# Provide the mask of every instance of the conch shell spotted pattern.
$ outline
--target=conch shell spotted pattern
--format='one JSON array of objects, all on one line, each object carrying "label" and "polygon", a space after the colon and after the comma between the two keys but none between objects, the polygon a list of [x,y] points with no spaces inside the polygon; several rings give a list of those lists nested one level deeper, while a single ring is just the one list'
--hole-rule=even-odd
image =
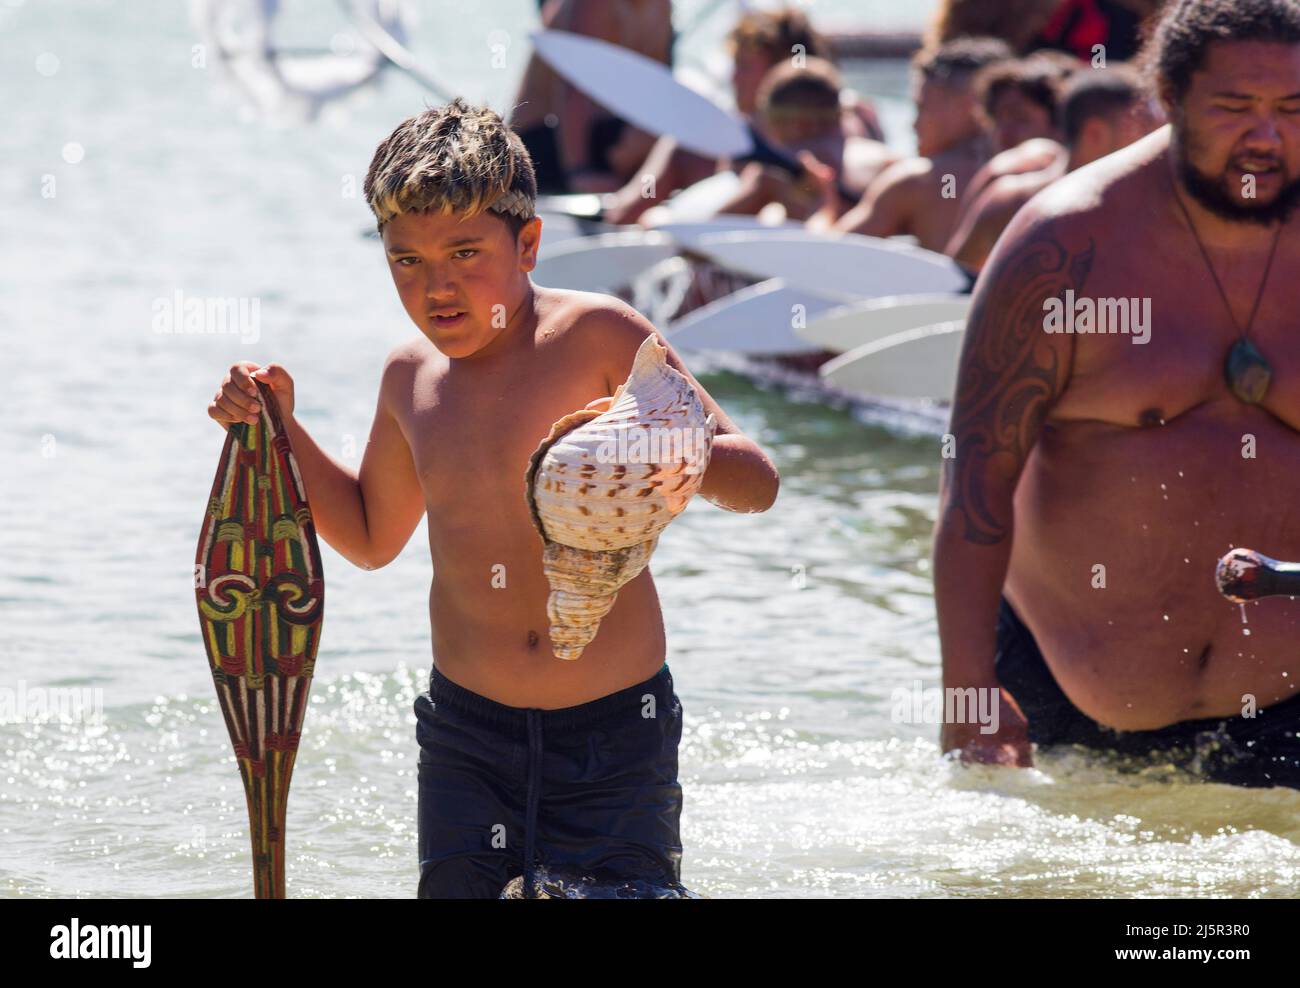
[{"label": "conch shell spotted pattern", "polygon": [[716,425],[687,378],[666,363],[667,350],[651,335],[639,346],[629,379],[617,390],[610,408],[603,413],[586,408],[558,420],[532,456],[526,475],[526,494],[534,522],[544,542],[543,565],[551,590],[547,606],[553,652],[560,659],[577,659],[596,635],[600,622],[613,606],[619,590],[646,567],[661,532],[699,489],[709,461]]}]

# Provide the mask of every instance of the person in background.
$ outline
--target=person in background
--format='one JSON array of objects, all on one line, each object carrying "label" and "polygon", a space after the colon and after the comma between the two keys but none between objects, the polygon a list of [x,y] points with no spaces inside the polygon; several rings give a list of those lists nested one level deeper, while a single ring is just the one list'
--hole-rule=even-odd
[{"label": "person in background", "polygon": [[[535,167],[539,194],[610,192],[621,187],[645,159],[655,140],[602,108],[564,80],[534,53],[529,61],[520,84],[511,123],[528,150]],[[548,0],[541,8],[543,28],[567,31],[616,44],[669,66],[674,42],[670,0]]]},{"label": "person in background", "polygon": [[[882,142],[851,134],[841,107],[842,77],[833,64],[821,58],[809,58],[801,68],[789,62],[778,63],[761,83],[758,96],[758,116],[764,133],[777,147],[793,153],[807,152],[829,165],[833,175],[858,195],[864,194],[871,181],[898,158]],[[795,177],[786,169],[750,161],[740,171],[741,184],[736,194],[719,209],[720,213],[753,215],[773,203],[781,203],[788,218],[806,220],[821,204],[819,183],[810,173]]]},{"label": "person in background", "polygon": [[1006,43],[992,38],[970,38],[946,43],[937,49],[919,52],[914,59],[917,112],[915,127],[919,155],[890,166],[874,181],[860,201],[841,215],[844,204],[831,181],[832,171],[806,154],[804,163],[817,174],[823,195],[823,206],[808,222],[810,229],[830,229],[879,237],[911,234],[923,248],[939,251],[946,245],[956,221],[959,203],[957,196],[991,154],[991,146],[979,111],[974,82],[980,70],[1011,57]]},{"label": "person in background", "polygon": [[[762,123],[757,114],[759,87],[769,71],[780,63],[789,63],[797,53],[806,59],[820,58],[831,62],[829,45],[814,29],[806,14],[794,6],[771,11],[745,11],[727,38],[733,62],[732,82],[737,113],[761,129]],[[608,223],[625,224],[635,222],[650,208],[667,200],[672,193],[732,167],[730,162],[705,157],[681,148],[671,136],[662,136],[655,143],[649,156],[605,207],[603,217]],[[845,134],[881,140],[883,136],[872,105],[849,90],[841,89]]]},{"label": "person in background", "polygon": [[[991,182],[1001,177],[1024,174],[1055,166],[1064,168],[1068,153],[1060,138],[1056,117],[1060,90],[1083,65],[1072,56],[1056,52],[1035,52],[1024,60],[989,67],[977,82],[982,94],[982,102],[989,127],[1000,150],[983,166],[960,193],[957,227],[961,226],[970,208]],[[1045,104],[1049,104],[1052,112],[1046,121],[1035,111]],[[1008,100],[1007,88],[1018,89],[1024,100]]]},{"label": "person in background", "polygon": [[[933,47],[962,37],[985,36],[1000,38],[1008,43],[1016,54],[1023,55],[1038,49],[1053,49],[1069,53],[1100,67],[1106,63],[1128,61],[1137,52],[1146,22],[1159,9],[1161,0],[993,0],[941,0],[926,33],[924,47]],[[1096,45],[1103,45],[1105,63],[1095,63]]]},{"label": "person in background", "polygon": [[1055,122],[1061,72],[1052,61],[1031,58],[996,64],[981,72],[977,82],[979,102],[986,117],[996,151],[1001,152],[1018,146],[1032,139],[1048,139],[1056,142],[1059,137]]},{"label": "person in background", "polygon": [[1035,46],[1065,51],[1091,62],[1101,49],[1104,54],[1104,64],[1123,62],[1133,58],[1138,52],[1145,23],[1159,9],[1161,0],[1060,0],[1049,21],[1043,26],[1034,40]]},{"label": "person in background", "polygon": [[997,38],[1006,42],[1015,55],[1023,54],[1038,46],[1034,41],[1051,19],[1061,0],[940,0],[924,37],[923,48],[932,49],[950,42],[973,36]]},{"label": "person in background", "polygon": [[1127,66],[1117,65],[1111,68],[1080,71],[1063,93],[1058,116],[1066,144],[1066,157],[1038,171],[1001,176],[990,183],[964,216],[945,251],[970,272],[981,271],[1000,235],[1017,213],[1033,196],[1066,174],[1133,143],[1164,122],[1163,117],[1147,98],[1137,71]]}]

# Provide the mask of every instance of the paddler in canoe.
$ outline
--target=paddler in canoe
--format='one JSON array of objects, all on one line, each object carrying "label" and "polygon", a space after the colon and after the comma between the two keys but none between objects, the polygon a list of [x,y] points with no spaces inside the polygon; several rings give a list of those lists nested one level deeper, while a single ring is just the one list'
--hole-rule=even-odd
[{"label": "paddler in canoe", "polygon": [[[256,381],[274,390],[321,536],[354,565],[371,570],[392,562],[426,513],[434,577],[429,599],[434,657],[429,690],[415,701],[419,755],[419,897],[496,897],[517,877],[525,895],[597,894],[681,896],[680,788],[676,764],[683,717],[665,658],[664,626],[647,560],[660,531],[694,493],[732,512],[764,512],[775,500],[779,477],[769,458],[731,422],[642,315],[608,295],[534,287],[530,279],[542,233],[532,166],[520,140],[493,111],[457,100],[404,121],[377,149],[364,185],[397,291],[419,334],[393,349],[383,368],[374,422],[359,471],[333,459],[295,417],[293,380],[283,367],[242,362],[232,367],[208,413],[221,424],[256,420]],[[649,435],[651,445],[620,444],[601,454],[601,429],[615,436]],[[545,887],[549,875],[564,875],[563,888]]]},{"label": "paddler in canoe", "polygon": [[1064,87],[1058,109],[1065,153],[1042,169],[998,176],[988,183],[969,205],[963,205],[963,215],[944,252],[969,271],[980,272],[1000,235],[1021,208],[1038,193],[1064,175],[1133,143],[1164,122],[1149,100],[1139,73],[1127,65],[1081,70]]},{"label": "paddler in canoe", "polygon": [[1179,0],[1166,8],[1144,58],[1171,124],[1053,183],[1019,212],[998,243],[975,289],[950,425],[952,456],[946,457],[933,559],[945,688],[1000,691],[999,728],[986,735],[976,723],[945,723],[942,746],[969,759],[1029,765],[1034,745],[1067,745],[1182,760],[1215,781],[1251,786],[1300,786],[1300,600],[1276,599],[1243,613],[1219,596],[1209,575],[1216,560],[1233,546],[1254,546],[1282,558],[1300,558],[1294,487],[1300,468],[1300,353],[1294,328],[1300,264],[1300,5],[1282,0]]},{"label": "paddler in canoe", "polygon": [[[521,137],[533,163],[539,194],[612,193],[628,181],[653,148],[656,139],[611,113],[565,81],[535,53],[528,62],[513,105],[511,127]],[[675,38],[672,26],[670,0],[548,0],[540,4],[543,29],[568,31],[614,44],[666,65],[671,65]]]},{"label": "paddler in canoe", "polygon": [[[773,145],[794,155],[806,153],[830,165],[830,181],[840,180],[847,189],[861,195],[881,172],[898,160],[898,156],[880,141],[854,135],[842,110],[843,79],[831,62],[813,57],[797,65],[788,61],[778,64],[765,77],[759,90],[756,116]],[[778,203],[782,219],[807,220],[821,205],[823,193],[812,173],[795,176],[787,169],[753,160],[740,167],[738,187],[732,197],[719,205],[718,214],[755,215]]]},{"label": "paddler in canoe", "polygon": [[941,252],[955,225],[962,191],[994,150],[977,98],[977,80],[982,69],[1011,58],[1010,49],[1002,42],[988,37],[951,41],[936,49],[919,51],[913,62],[917,109],[915,128],[919,155],[893,164],[876,177],[858,203],[845,203],[829,181],[830,175],[813,156],[804,154],[805,165],[820,178],[825,196],[825,207],[807,221],[810,228],[885,237],[901,235],[914,236],[921,247]]},{"label": "paddler in canoe", "polygon": [[[774,73],[785,68],[804,69],[818,60],[833,64],[831,46],[814,28],[806,12],[792,5],[770,10],[745,10],[726,38],[733,65],[732,81],[735,109],[766,141],[782,147],[784,134],[773,131],[763,111],[761,93],[765,86],[771,86]],[[643,214],[675,193],[725,170],[741,173],[752,164],[706,157],[681,148],[671,136],[663,135],[655,144],[652,152],[606,206],[603,215],[607,222],[625,224],[639,221],[653,225]],[[837,127],[818,126],[818,130],[841,132],[846,140],[856,145],[853,151],[860,163],[850,160],[850,167],[863,167],[862,154],[888,155],[877,115],[871,102],[837,81]],[[767,179],[793,184],[790,174],[771,176]],[[730,203],[718,212],[733,211]]]}]

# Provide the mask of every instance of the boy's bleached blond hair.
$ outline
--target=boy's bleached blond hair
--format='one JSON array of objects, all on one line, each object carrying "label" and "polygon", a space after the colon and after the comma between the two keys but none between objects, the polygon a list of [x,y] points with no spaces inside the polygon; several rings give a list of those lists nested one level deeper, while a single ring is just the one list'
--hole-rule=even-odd
[{"label": "boy's bleached blond hair", "polygon": [[533,165],[521,138],[489,107],[473,107],[458,97],[447,104],[406,119],[377,147],[364,183],[364,194],[381,230],[394,216],[412,212],[460,213],[472,217],[490,208],[509,224],[514,235],[535,215],[537,190]]}]

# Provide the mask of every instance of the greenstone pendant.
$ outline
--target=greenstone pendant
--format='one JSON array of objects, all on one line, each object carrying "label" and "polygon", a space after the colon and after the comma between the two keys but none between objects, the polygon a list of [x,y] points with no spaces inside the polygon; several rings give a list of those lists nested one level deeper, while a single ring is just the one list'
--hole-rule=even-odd
[{"label": "greenstone pendant", "polygon": [[1228,352],[1225,362],[1225,377],[1230,390],[1240,400],[1248,404],[1259,404],[1271,384],[1271,365],[1250,340],[1242,337],[1235,342]]}]

